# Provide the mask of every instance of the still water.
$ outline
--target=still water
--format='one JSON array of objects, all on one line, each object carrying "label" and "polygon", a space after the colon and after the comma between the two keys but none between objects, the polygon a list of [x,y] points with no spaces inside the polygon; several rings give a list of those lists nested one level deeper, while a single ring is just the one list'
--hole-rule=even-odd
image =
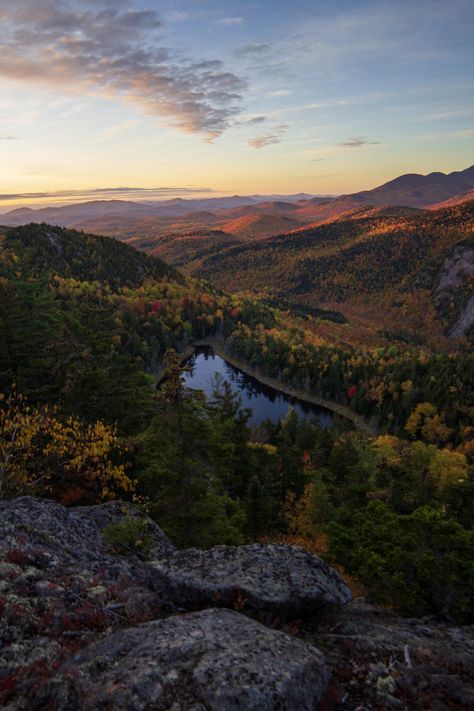
[{"label": "still water", "polygon": [[330,427],[332,423],[332,413],[327,409],[298,400],[260,383],[252,377],[247,375],[218,356],[214,354],[210,348],[199,348],[191,358],[187,361],[187,365],[191,367],[191,372],[185,374],[185,383],[187,387],[203,390],[209,397],[212,392],[212,380],[217,372],[231,385],[232,391],[240,394],[243,408],[251,408],[253,412],[250,422],[256,426],[264,420],[269,420],[276,422],[286,417],[290,407],[294,409],[299,419],[308,419],[317,418],[321,426]]}]

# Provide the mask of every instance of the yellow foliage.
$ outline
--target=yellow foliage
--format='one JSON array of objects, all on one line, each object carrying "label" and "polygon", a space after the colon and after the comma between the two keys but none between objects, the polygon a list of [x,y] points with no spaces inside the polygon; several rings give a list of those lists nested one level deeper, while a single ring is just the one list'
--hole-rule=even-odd
[{"label": "yellow foliage", "polygon": [[429,468],[430,473],[438,487],[441,490],[450,484],[458,484],[463,482],[468,476],[468,465],[466,457],[461,452],[454,452],[446,449],[436,451],[430,463]]},{"label": "yellow foliage", "polygon": [[313,501],[314,499],[314,484],[311,482],[305,486],[302,496],[298,499],[292,491],[287,497],[284,508],[284,512],[285,520],[291,533],[300,535],[306,538],[312,538],[315,532],[314,509]]},{"label": "yellow foliage", "polygon": [[247,446],[252,449],[260,449],[266,452],[271,455],[275,455],[277,451],[277,447],[273,445],[267,443],[253,442],[248,442]]},{"label": "yellow foliage", "polygon": [[425,402],[418,405],[408,418],[405,429],[411,436],[416,437],[421,436],[425,441],[438,444],[447,442],[452,431],[444,424],[444,418],[440,415],[436,407],[430,403]]},{"label": "yellow foliage", "polygon": [[375,446],[377,458],[378,461],[393,465],[400,462],[400,441],[397,437],[389,435],[380,435],[375,441]]},{"label": "yellow foliage", "polygon": [[111,457],[120,450],[119,442],[114,428],[101,422],[88,424],[74,417],[61,419],[57,410],[46,407],[40,409],[30,408],[22,395],[14,393],[9,395],[0,394],[0,494],[1,498],[30,493],[53,496],[66,504],[80,499],[87,495],[99,500],[115,497],[118,492],[125,492],[133,490],[133,483],[127,475],[124,464],[113,464]]}]

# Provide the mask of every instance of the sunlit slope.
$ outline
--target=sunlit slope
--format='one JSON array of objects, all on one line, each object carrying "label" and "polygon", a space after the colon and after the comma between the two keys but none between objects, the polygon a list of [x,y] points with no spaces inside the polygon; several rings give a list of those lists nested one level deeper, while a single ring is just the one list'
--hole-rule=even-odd
[{"label": "sunlit slope", "polygon": [[[462,298],[450,293],[436,291],[443,266],[457,246],[464,244],[473,235],[474,201],[442,210],[394,214],[391,210],[371,211],[368,216],[344,218],[332,223],[281,235],[258,242],[233,246],[187,263],[187,269],[231,290],[258,292],[310,305],[376,303],[416,313],[430,304],[436,307],[441,318],[448,318],[447,328],[456,319],[472,292],[469,268],[462,270],[459,282],[454,291],[464,293]],[[447,309],[446,302],[457,301],[457,307]],[[409,322],[413,314],[407,313],[405,321]],[[470,250],[465,258],[470,262]],[[445,305],[438,310],[438,302]]]}]

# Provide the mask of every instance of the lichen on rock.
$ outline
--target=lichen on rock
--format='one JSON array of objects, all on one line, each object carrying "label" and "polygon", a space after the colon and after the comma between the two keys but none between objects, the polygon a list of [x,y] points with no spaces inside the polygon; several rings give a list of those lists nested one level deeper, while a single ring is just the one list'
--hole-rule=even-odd
[{"label": "lichen on rock", "polygon": [[190,549],[175,552],[150,565],[153,580],[158,588],[166,590],[176,603],[188,609],[207,607],[213,604],[257,612],[268,612],[285,617],[320,612],[330,607],[348,603],[352,596],[349,588],[342,577],[320,558],[297,546],[266,544],[254,544],[245,546],[217,546],[208,550]]},{"label": "lichen on rock", "polygon": [[33,705],[32,709],[41,708],[46,701],[58,709],[91,711],[101,708],[165,711],[171,708],[186,711],[199,708],[209,711],[271,711],[275,709],[311,711],[317,707],[324,693],[329,675],[323,656],[316,648],[279,631],[269,629],[257,622],[230,610],[210,609],[146,623],[116,632],[99,644],[93,645],[67,662]]}]

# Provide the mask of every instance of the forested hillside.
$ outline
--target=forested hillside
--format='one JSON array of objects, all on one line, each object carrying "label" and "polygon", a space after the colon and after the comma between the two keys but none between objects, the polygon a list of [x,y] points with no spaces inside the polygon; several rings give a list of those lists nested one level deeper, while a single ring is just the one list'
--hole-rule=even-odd
[{"label": "forested hillside", "polygon": [[[474,202],[430,212],[415,212],[399,209],[374,210],[308,229],[304,229],[259,241],[225,247],[221,242],[213,253],[209,251],[187,253],[186,271],[210,280],[217,285],[235,291],[245,291],[267,296],[279,302],[286,300],[308,307],[324,307],[341,312],[350,320],[357,305],[374,306],[373,333],[385,329],[406,339],[442,347],[443,335],[461,317],[471,292],[472,267],[470,259],[458,282],[437,291],[443,265],[453,256],[456,247],[470,252],[474,220]],[[377,319],[386,323],[377,329]],[[186,261],[182,253],[179,258],[182,265]],[[160,248],[153,251],[159,256]]]},{"label": "forested hillside", "polygon": [[160,260],[151,258],[144,254],[103,237],[87,235],[70,230],[55,229],[45,224],[32,224],[18,229],[6,229],[2,238],[2,251],[15,254],[17,262],[24,273],[36,278],[54,274],[59,276],[78,280],[103,282],[113,288],[138,287],[148,280],[158,280],[168,278],[182,282],[182,278],[177,271]]},{"label": "forested hillside", "polygon": [[[361,346],[329,339],[324,323],[343,329],[348,326],[332,312],[301,318],[256,299],[228,294],[178,272],[155,259],[111,240],[42,224],[4,230],[1,240],[0,281],[0,495],[5,498],[27,493],[51,497],[71,506],[120,497],[141,504],[180,546],[210,546],[216,543],[239,543],[266,538],[302,543],[337,563],[367,586],[369,595],[411,614],[437,613],[447,619],[472,619],[473,548],[474,356],[467,349],[441,354],[402,342],[383,346]],[[348,421],[336,419],[333,429],[322,430],[316,422],[299,422],[293,413],[282,423],[250,427],[249,414],[225,382],[216,379],[210,399],[185,387],[179,355],[192,341],[215,338],[229,356],[304,393],[320,395],[367,419],[378,433],[372,437],[354,432]],[[433,216],[447,231],[440,255],[459,238],[452,213]],[[345,222],[343,237],[325,227],[325,250],[339,240],[359,238],[362,227]],[[116,545],[147,547],[137,527],[114,532]],[[168,375],[157,390],[154,386],[165,362]],[[429,238],[420,225],[413,244]],[[287,247],[287,236],[271,243]]]}]

